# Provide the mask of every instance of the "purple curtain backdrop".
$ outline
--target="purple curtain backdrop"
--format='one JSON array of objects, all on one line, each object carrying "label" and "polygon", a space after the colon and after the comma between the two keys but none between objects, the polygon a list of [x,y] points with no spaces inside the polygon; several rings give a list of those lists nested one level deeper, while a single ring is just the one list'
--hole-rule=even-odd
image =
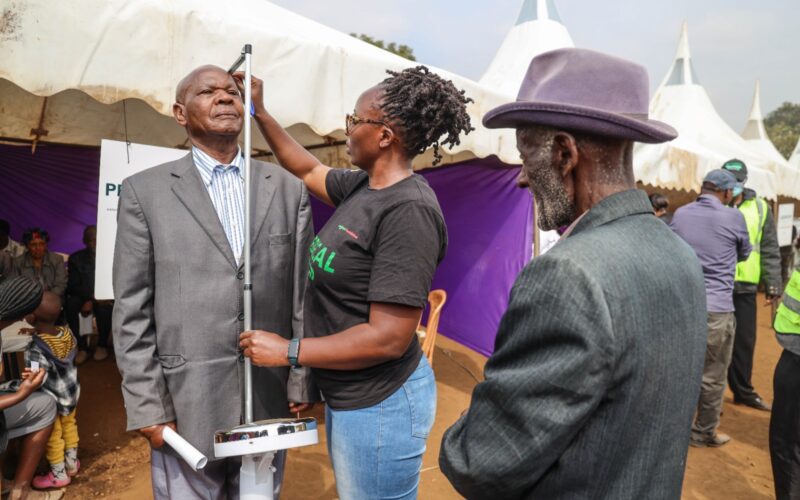
[{"label": "purple curtain backdrop", "polygon": [[[433,288],[442,288],[448,293],[448,300],[442,312],[439,329],[441,333],[483,354],[491,354],[498,324],[507,306],[509,292],[518,273],[530,259],[532,248],[532,200],[529,193],[514,186],[520,168],[509,166],[493,158],[471,161],[421,172],[436,192],[444,214],[449,236],[448,253],[434,277]],[[14,239],[19,239],[25,227],[40,226],[48,230],[51,236],[50,248],[55,251],[70,253],[82,248],[82,233],[85,226],[96,223],[97,197],[99,170],[99,149],[43,145],[32,156],[30,146],[0,145],[0,217],[10,222]],[[333,212],[330,208],[312,199],[315,226],[318,230]]]},{"label": "purple curtain backdrop", "polygon": [[96,224],[97,210],[100,149],[49,145],[39,145],[33,155],[30,146],[0,145],[0,218],[10,222],[12,238],[19,241],[24,230],[38,225],[50,233],[49,249],[56,252],[71,253],[84,247],[82,237],[86,225]]},{"label": "purple curtain backdrop", "polygon": [[[486,355],[492,354],[498,324],[507,307],[509,293],[517,275],[532,256],[532,198],[528,191],[516,187],[515,181],[520,167],[510,167],[494,158],[469,161],[459,164],[420,172],[427,180],[436,193],[444,215],[449,237],[448,251],[434,278],[433,289],[443,288],[449,296],[441,314],[439,332],[456,341]],[[329,207],[312,198],[315,228],[319,230],[333,211]]]}]

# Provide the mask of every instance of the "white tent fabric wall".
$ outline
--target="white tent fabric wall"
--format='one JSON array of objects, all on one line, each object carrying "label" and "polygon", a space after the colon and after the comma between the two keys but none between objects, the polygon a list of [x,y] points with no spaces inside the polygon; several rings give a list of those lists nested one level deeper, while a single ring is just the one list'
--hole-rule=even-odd
[{"label": "white tent fabric wall", "polygon": [[637,144],[634,151],[634,169],[637,180],[657,187],[698,192],[703,178],[708,171],[721,166],[727,160],[735,157],[747,162],[749,174],[748,186],[756,190],[760,195],[773,200],[777,198],[776,175],[767,168],[770,162],[754,153],[742,138],[726,124],[716,111],[705,89],[700,85],[692,63],[687,26],[684,22],[675,59],[666,77],[651,100],[650,117],[670,124],[678,130],[680,137],[668,143],[655,145]]},{"label": "white tent fabric wall", "polygon": [[741,134],[753,153],[768,160],[770,168],[776,175],[777,185],[776,194],[800,200],[800,168],[791,165],[775,147],[768,135],[764,125],[760,102],[760,82],[756,81],[753,101],[749,118],[744,130]]},{"label": "white tent fabric wall", "polygon": [[531,60],[536,56],[547,51],[575,46],[566,28],[561,21],[553,0],[525,0],[514,27],[510,30],[482,78],[480,83],[511,97],[515,97]]},{"label": "white tent fabric wall", "polygon": [[[253,72],[265,80],[267,106],[281,124],[291,127],[304,145],[322,145],[343,140],[343,120],[362,91],[388,77],[384,70],[400,70],[417,64],[262,0],[242,0],[221,18],[217,3],[211,0],[142,0],[135,2],[120,0],[84,0],[78,3],[32,0],[9,6],[6,12],[7,26],[0,41],[0,79],[0,94],[4,111],[2,137],[31,139],[30,129],[36,126],[42,101],[16,92],[7,96],[10,82],[36,96],[50,96],[44,122],[49,134],[41,140],[79,144],[98,144],[97,137],[110,137],[98,127],[91,131],[91,125],[60,127],[57,120],[88,114],[99,123],[117,125],[113,130],[120,130],[122,99],[126,99],[129,139],[153,145],[175,146],[185,140],[164,120],[140,105],[136,98],[163,115],[170,115],[176,82],[193,68],[207,62],[227,68],[236,58],[245,42],[254,44]],[[510,98],[457,75],[431,68],[463,89],[475,102],[467,107],[476,130],[463,138],[461,144],[446,152],[457,155],[449,160],[496,155],[505,162],[518,160],[513,131],[484,129],[479,120],[489,110]],[[155,129],[165,132],[166,140],[149,140],[147,133]],[[110,107],[100,108],[75,89]],[[18,107],[15,97],[27,104],[25,110]],[[131,128],[138,129],[140,136],[131,137]]]}]

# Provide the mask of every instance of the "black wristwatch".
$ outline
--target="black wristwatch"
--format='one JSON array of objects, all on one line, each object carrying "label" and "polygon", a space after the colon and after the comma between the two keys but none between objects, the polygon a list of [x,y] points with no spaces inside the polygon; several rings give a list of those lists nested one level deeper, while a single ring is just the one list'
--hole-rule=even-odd
[{"label": "black wristwatch", "polygon": [[292,367],[300,367],[300,364],[298,362],[300,346],[300,338],[294,338],[290,340],[288,348],[288,352],[287,356],[289,363]]}]

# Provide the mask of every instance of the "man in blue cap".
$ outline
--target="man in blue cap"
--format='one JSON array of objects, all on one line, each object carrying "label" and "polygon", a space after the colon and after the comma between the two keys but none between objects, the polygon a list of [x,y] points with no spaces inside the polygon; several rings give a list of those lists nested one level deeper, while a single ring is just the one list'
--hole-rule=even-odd
[{"label": "man in blue cap", "polygon": [[701,264],[705,281],[708,317],[708,331],[707,350],[697,411],[692,428],[691,445],[697,447],[719,447],[730,441],[730,436],[715,432],[719,424],[728,367],[730,363],[736,326],[733,299],[734,276],[737,262],[745,261],[752,250],[744,218],[738,210],[727,206],[732,200],[737,181],[733,174],[723,169],[709,171],[703,182],[700,195],[697,201],[677,209],[670,227],[694,249]]}]

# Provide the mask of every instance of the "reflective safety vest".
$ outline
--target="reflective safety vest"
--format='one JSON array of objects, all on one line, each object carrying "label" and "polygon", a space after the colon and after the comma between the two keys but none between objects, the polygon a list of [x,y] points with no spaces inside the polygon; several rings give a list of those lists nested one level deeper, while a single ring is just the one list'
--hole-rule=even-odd
[{"label": "reflective safety vest", "polygon": [[766,201],[760,198],[755,198],[745,201],[738,207],[745,220],[752,250],[747,260],[736,265],[735,281],[756,284],[760,283],[761,267],[761,258],[760,247],[763,234],[763,230],[767,216],[767,210]]},{"label": "reflective safety vest", "polygon": [[800,335],[800,271],[795,270],[784,292],[782,303],[778,306],[774,324],[774,328],[776,332],[784,334],[796,334]]}]

